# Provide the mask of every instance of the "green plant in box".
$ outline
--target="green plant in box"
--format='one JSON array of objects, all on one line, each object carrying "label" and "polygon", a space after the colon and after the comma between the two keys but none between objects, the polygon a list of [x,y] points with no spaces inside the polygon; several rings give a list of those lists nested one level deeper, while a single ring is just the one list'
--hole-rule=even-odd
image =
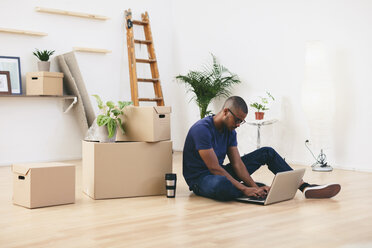
[{"label": "green plant in box", "polygon": [[118,105],[115,105],[115,103],[111,101],[106,101],[106,106],[98,95],[92,95],[94,96],[97,102],[98,106],[98,108],[104,113],[99,115],[98,114],[97,121],[98,126],[106,126],[107,128],[108,134],[108,138],[112,138],[114,135],[116,131],[116,130],[118,126],[124,135],[125,132],[122,121],[119,117],[119,116],[123,114],[123,111],[124,107],[131,105],[133,103],[130,101],[118,101]]}]

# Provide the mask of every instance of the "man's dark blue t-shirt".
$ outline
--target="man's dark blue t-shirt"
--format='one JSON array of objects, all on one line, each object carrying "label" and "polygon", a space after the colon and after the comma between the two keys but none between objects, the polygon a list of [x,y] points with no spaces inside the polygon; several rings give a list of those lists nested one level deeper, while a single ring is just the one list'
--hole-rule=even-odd
[{"label": "man's dark blue t-shirt", "polygon": [[216,129],[213,120],[213,116],[208,116],[196,122],[190,129],[186,138],[183,151],[183,175],[190,189],[194,183],[194,180],[204,175],[211,174],[204,162],[200,156],[198,150],[201,150],[213,148],[214,151],[218,159],[220,165],[222,165],[226,156],[228,147],[233,146],[237,146],[236,130],[230,131],[226,128],[221,132]]}]

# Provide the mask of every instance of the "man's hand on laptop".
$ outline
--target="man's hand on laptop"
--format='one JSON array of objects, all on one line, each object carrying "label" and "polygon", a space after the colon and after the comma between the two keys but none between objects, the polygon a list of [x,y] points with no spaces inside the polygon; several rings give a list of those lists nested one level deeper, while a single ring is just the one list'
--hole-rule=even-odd
[{"label": "man's hand on laptop", "polygon": [[270,190],[270,186],[263,186],[259,188],[265,189],[264,190],[266,193],[267,195]]},{"label": "man's hand on laptop", "polygon": [[243,193],[247,196],[260,197],[265,197],[267,194],[266,190],[265,192],[265,187],[266,187],[270,188],[268,186],[264,186],[259,188],[253,187],[247,187],[243,189]]}]

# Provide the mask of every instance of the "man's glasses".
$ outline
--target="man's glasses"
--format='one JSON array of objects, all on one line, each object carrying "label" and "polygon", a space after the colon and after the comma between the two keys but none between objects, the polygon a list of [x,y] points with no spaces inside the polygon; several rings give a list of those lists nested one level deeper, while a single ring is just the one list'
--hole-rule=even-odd
[{"label": "man's glasses", "polygon": [[228,110],[233,116],[235,120],[235,122],[238,126],[239,123],[241,125],[247,122],[244,120],[242,120],[239,118],[228,108]]}]

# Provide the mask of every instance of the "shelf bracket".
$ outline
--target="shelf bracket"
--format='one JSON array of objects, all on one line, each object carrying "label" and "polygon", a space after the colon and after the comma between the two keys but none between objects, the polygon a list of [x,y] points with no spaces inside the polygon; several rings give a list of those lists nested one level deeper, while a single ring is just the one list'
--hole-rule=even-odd
[{"label": "shelf bracket", "polygon": [[70,111],[73,106],[77,103],[77,97],[75,96],[70,98],[65,98],[64,100],[63,113],[66,114]]}]

